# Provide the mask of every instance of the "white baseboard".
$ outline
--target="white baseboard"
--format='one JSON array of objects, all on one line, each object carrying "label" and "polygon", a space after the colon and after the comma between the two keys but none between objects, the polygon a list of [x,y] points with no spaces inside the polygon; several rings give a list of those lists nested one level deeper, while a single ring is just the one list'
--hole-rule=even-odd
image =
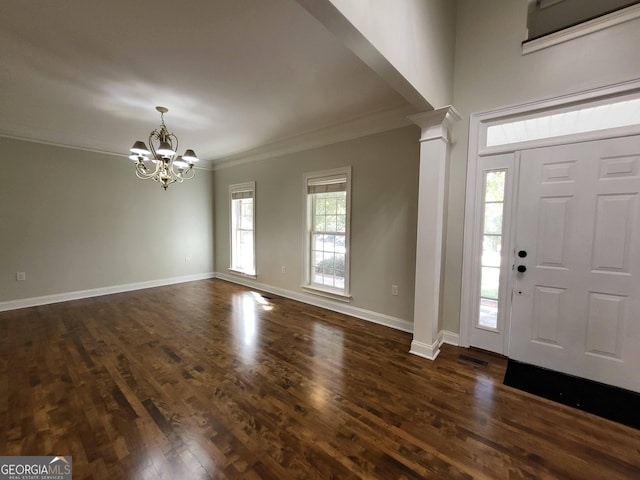
[{"label": "white baseboard", "polygon": [[302,292],[297,292],[261,283],[246,277],[220,272],[216,272],[215,277],[224,280],[260,290],[304,303],[316,306],[365,320],[409,333],[413,333],[413,323],[409,321],[395,317],[337,302],[310,294]]},{"label": "white baseboard", "polygon": [[194,281],[215,278],[214,272],[207,272],[209,273],[196,274],[142,282],[119,285],[50,295],[0,302],[0,312],[5,311],[61,302],[131,291]]},{"label": "white baseboard", "polygon": [[[263,291],[351,316],[409,333],[413,333],[413,324],[409,321],[395,317],[333,301],[302,292],[297,292],[261,283],[246,277],[220,272],[209,272],[205,273],[142,282],[119,285],[36,297],[0,302],[0,312],[74,300],[169,285],[213,278],[217,278]],[[459,346],[459,335],[453,332],[442,330],[433,344],[429,345],[416,341],[412,341],[410,353],[432,360],[438,356],[442,343]]]},{"label": "white baseboard", "polygon": [[455,346],[459,346],[460,345],[460,341],[459,334],[457,333],[445,330],[441,330],[441,334],[443,338],[443,343]]}]

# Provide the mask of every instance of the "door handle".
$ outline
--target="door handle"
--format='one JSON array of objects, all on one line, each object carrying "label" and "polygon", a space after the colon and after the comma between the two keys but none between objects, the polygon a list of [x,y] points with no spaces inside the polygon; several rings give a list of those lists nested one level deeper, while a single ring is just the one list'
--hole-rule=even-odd
[{"label": "door handle", "polygon": [[522,265],[518,265],[517,267],[517,271],[521,273],[527,272],[525,271],[527,270],[526,266]]}]

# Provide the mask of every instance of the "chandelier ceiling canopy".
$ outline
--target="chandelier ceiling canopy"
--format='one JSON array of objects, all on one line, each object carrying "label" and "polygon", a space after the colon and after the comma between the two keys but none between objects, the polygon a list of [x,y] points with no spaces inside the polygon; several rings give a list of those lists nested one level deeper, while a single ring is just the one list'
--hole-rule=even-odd
[{"label": "chandelier ceiling canopy", "polygon": [[193,149],[187,149],[183,155],[176,155],[178,147],[178,139],[174,134],[169,132],[164,121],[164,114],[168,112],[167,107],[157,106],[156,110],[161,114],[161,125],[150,133],[148,140],[149,147],[141,140],[136,141],[130,149],[130,159],[136,162],[136,176],[141,179],[151,179],[160,183],[164,190],[172,183],[180,183],[185,180],[193,178],[195,174],[194,165],[199,160]]}]

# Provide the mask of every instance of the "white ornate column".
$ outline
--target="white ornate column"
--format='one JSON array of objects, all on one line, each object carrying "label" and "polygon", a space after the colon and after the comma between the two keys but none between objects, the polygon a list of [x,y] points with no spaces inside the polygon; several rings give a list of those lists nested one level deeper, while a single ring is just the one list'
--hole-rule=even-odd
[{"label": "white ornate column", "polygon": [[414,115],[409,118],[421,128],[420,147],[419,188],[414,315],[413,339],[411,345],[410,353],[434,360],[439,353],[442,342],[440,311],[440,301],[443,276],[443,260],[444,238],[446,223],[445,212],[448,187],[449,131],[452,124],[462,118],[451,105],[432,111]]}]

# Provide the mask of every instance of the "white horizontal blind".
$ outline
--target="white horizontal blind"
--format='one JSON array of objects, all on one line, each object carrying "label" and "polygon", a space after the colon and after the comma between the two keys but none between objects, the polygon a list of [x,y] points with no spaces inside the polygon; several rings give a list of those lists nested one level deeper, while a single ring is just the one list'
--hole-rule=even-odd
[{"label": "white horizontal blind", "polygon": [[232,200],[245,199],[249,198],[253,198],[253,190],[248,190],[250,191],[232,191],[231,196]]},{"label": "white horizontal blind", "polygon": [[317,179],[309,179],[307,186],[307,194],[313,194],[335,192],[346,192],[347,188],[346,177],[342,176],[340,177]]}]

